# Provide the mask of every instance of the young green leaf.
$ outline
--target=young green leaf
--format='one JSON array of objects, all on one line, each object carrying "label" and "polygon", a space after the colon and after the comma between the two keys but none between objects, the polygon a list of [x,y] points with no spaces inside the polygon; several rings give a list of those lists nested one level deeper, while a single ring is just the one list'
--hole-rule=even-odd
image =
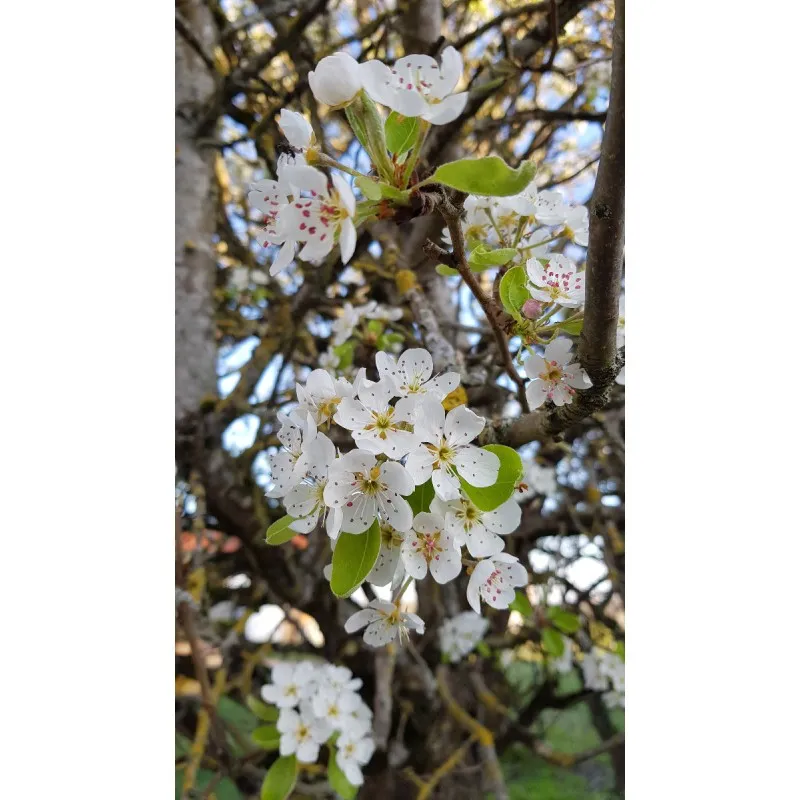
[{"label": "young green leaf", "polygon": [[501,266],[507,263],[516,256],[517,250],[513,248],[502,248],[493,250],[480,243],[469,255],[468,263],[473,271],[479,271],[491,267]]},{"label": "young green leaf", "polygon": [[390,152],[398,155],[406,152],[412,148],[417,138],[419,131],[419,119],[415,117],[404,117],[393,110],[385,122],[385,135],[387,147]]},{"label": "young green leaf", "polygon": [[246,704],[250,711],[257,716],[260,720],[268,722],[276,722],[280,713],[276,707],[267,705],[252,695],[246,696]]},{"label": "young green leaf", "polygon": [[545,651],[557,658],[561,656],[564,652],[565,647],[563,638],[557,631],[552,628],[546,628],[541,631],[542,639],[542,646]]},{"label": "young green leaf", "polygon": [[291,794],[296,782],[297,774],[297,766],[295,754],[278,758],[272,765],[266,775],[261,789],[260,800],[286,800]]},{"label": "young green leaf", "polygon": [[501,301],[506,311],[519,321],[523,321],[520,310],[524,304],[531,296],[527,288],[527,275],[524,268],[520,266],[516,266],[509,269],[501,279],[499,289]]},{"label": "young green leaf", "polygon": [[548,608],[548,617],[556,627],[567,634],[572,634],[578,631],[580,627],[580,620],[576,615],[561,608],[556,606]]},{"label": "young green leaf", "polygon": [[533,614],[533,609],[526,593],[521,590],[516,590],[514,599],[509,606],[509,610],[514,610],[521,614],[525,618],[530,618]]},{"label": "young green leaf", "polygon": [[280,735],[275,725],[266,725],[257,727],[251,734],[251,739],[256,745],[266,750],[277,750],[280,744]]},{"label": "young green leaf", "polygon": [[382,196],[380,187],[377,182],[369,178],[362,176],[356,177],[355,184],[369,200],[380,200]]},{"label": "young green leaf", "polygon": [[422,512],[428,512],[435,493],[432,482],[430,479],[424,483],[415,487],[414,491],[406,498],[412,510],[413,515]]},{"label": "young green leaf", "polygon": [[360,586],[376,562],[380,549],[381,537],[379,524],[377,518],[366,532],[359,534],[341,533],[337,541],[332,560],[331,589],[338,598],[347,597]]},{"label": "young green leaf", "polygon": [[572,335],[578,335],[581,333],[583,326],[583,318],[578,318],[580,319],[571,320],[567,322],[558,323],[560,332]]},{"label": "young green leaf", "polygon": [[297,533],[288,527],[296,519],[288,515],[286,515],[270,525],[266,533],[266,544],[275,546],[283,544],[293,538]]},{"label": "young green leaf", "polygon": [[500,467],[496,483],[488,487],[475,487],[467,483],[463,478],[459,477],[462,488],[477,507],[483,511],[492,511],[512,496],[516,486],[523,474],[523,465],[519,454],[508,446],[492,444],[482,448],[496,454],[500,460]]},{"label": "young green leaf", "polygon": [[358,788],[350,783],[336,761],[336,752],[335,748],[331,747],[329,756],[327,777],[331,787],[343,800],[354,800],[358,792]]},{"label": "young green leaf", "polygon": [[535,175],[536,168],[532,161],[525,161],[516,169],[512,169],[499,156],[490,156],[479,159],[463,159],[445,164],[439,167],[432,177],[432,181],[469,193],[488,196],[508,196],[517,194],[528,186]]},{"label": "young green leaf", "polygon": [[355,343],[351,341],[348,341],[333,348],[333,352],[339,359],[338,368],[343,370],[352,365],[354,356],[355,347]]},{"label": "young green leaf", "polygon": [[403,205],[409,205],[411,192],[408,190],[404,190],[398,189],[385,183],[378,184],[383,198],[389,199],[398,204]]}]

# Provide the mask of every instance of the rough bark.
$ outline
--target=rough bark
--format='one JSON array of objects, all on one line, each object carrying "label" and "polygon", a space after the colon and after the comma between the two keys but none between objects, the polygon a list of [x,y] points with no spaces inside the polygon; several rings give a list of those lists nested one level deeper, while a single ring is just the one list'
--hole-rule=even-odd
[{"label": "rough bark", "polygon": [[[216,352],[212,295],[215,275],[215,262],[212,244],[215,222],[213,151],[198,147],[197,125],[204,107],[215,91],[215,77],[194,45],[176,30],[175,90],[176,94],[175,144],[175,275],[176,283],[175,306],[175,402],[176,423],[199,409],[202,398],[216,391]],[[200,0],[182,0],[176,7],[196,41],[207,53],[213,52],[217,33],[209,8]]]}]

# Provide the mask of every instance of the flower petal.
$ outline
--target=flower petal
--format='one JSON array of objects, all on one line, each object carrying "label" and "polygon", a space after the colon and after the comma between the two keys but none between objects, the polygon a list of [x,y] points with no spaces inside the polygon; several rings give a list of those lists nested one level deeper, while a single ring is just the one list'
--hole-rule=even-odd
[{"label": "flower petal", "polygon": [[497,481],[500,465],[499,457],[490,451],[470,445],[460,447],[455,457],[454,461],[460,475],[471,485],[477,487],[484,487],[493,485]]},{"label": "flower petal", "polygon": [[453,409],[448,413],[444,428],[444,433],[449,445],[454,448],[472,441],[481,433],[485,426],[486,420],[473,412],[465,406],[461,405]]},{"label": "flower petal", "polygon": [[451,122],[461,115],[466,105],[468,98],[468,92],[462,92],[450,96],[437,104],[429,106],[430,111],[421,115],[425,119],[433,125],[443,125]]}]

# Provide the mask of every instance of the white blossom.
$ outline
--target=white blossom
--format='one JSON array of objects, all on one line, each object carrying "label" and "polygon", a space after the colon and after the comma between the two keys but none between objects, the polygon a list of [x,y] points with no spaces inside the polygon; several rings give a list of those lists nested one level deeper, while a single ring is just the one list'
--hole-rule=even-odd
[{"label": "white blossom", "polygon": [[278,120],[278,124],[289,144],[294,148],[301,151],[305,151],[312,146],[315,140],[315,135],[312,127],[302,114],[287,109],[281,109]]},{"label": "white blossom", "polygon": [[440,646],[442,651],[452,663],[457,663],[466,655],[473,650],[478,643],[484,636],[489,626],[488,620],[472,611],[465,611],[445,622],[440,630]]},{"label": "white blossom", "polygon": [[543,357],[533,352],[524,363],[525,374],[532,380],[526,387],[526,396],[531,409],[539,408],[546,400],[551,400],[557,407],[571,403],[576,389],[585,389],[592,386],[592,382],[580,365],[571,361],[572,356],[569,352],[572,346],[571,340],[561,337],[548,344],[545,348]]},{"label": "white blossom", "polygon": [[345,622],[345,632],[352,633],[367,625],[364,635],[364,642],[373,647],[379,647],[387,644],[399,636],[402,638],[407,636],[410,628],[420,635],[424,633],[425,623],[417,614],[402,611],[393,603],[375,599],[367,607],[356,612]]},{"label": "white blossom", "polygon": [[333,418],[337,424],[351,431],[357,446],[377,454],[383,454],[395,459],[401,458],[419,445],[419,437],[408,429],[414,422],[415,400],[408,398],[401,398],[393,407],[390,402],[397,392],[392,380],[385,379],[374,383],[361,379],[358,388],[358,398],[343,398]]},{"label": "white blossom", "polygon": [[309,375],[304,386],[299,383],[295,384],[298,403],[297,413],[304,414],[310,414],[318,427],[330,424],[341,400],[345,397],[353,398],[355,394],[355,388],[350,382],[343,378],[334,379],[325,369],[315,369]]},{"label": "white blossom", "polygon": [[453,534],[445,529],[445,520],[441,515],[421,511],[414,518],[411,531],[406,534],[401,546],[401,555],[407,574],[418,580],[424,578],[428,571],[437,583],[444,584],[454,579],[461,572],[461,550],[455,543]]},{"label": "white blossom", "polygon": [[467,589],[467,600],[474,611],[480,615],[480,605],[481,599],[490,606],[497,609],[506,609],[515,598],[515,587],[526,586],[528,578],[527,572],[517,558],[506,553],[500,553],[489,558],[479,561],[471,574]]},{"label": "white blossom", "polygon": [[376,60],[368,61],[359,66],[364,88],[373,100],[407,117],[421,117],[432,124],[441,125],[453,121],[462,113],[468,98],[467,92],[452,94],[461,77],[463,66],[462,58],[456,49],[448,46],[443,52],[441,66],[431,56],[416,54],[405,56],[397,60],[392,68]]},{"label": "white blossom", "polygon": [[296,196],[290,204],[280,211],[280,230],[284,235],[304,245],[297,257],[307,261],[320,261],[334,248],[334,240],[338,236],[342,262],[346,264],[352,256],[355,248],[356,232],[353,220],[356,209],[355,197],[348,183],[338,174],[332,173],[330,186],[327,176],[311,166],[286,166],[283,172],[287,180],[301,191],[307,192],[309,196]]},{"label": "white blossom", "polygon": [[353,692],[345,691],[334,692],[329,690],[317,692],[312,701],[313,711],[317,718],[324,720],[332,729],[341,731],[346,729],[350,720],[350,713],[356,709],[361,703],[360,697]]},{"label": "white blossom", "polygon": [[264,701],[282,709],[295,707],[303,700],[307,699],[313,691],[316,678],[316,668],[311,662],[303,661],[296,665],[285,662],[280,662],[273,667],[271,673],[271,684],[267,684],[262,687],[261,692]]},{"label": "white blossom", "polygon": [[262,223],[264,227],[256,233],[256,239],[261,247],[282,244],[281,249],[270,267],[270,275],[274,276],[291,263],[296,251],[296,241],[285,234],[283,222],[283,217],[289,203],[289,193],[292,187],[288,185],[281,174],[281,180],[264,179],[251,185],[248,195],[248,205],[263,214]]},{"label": "white blossom", "polygon": [[339,107],[349,104],[362,88],[362,81],[358,63],[348,54],[344,52],[338,52],[320,60],[315,69],[308,74],[308,82],[315,99],[319,102],[334,107]]},{"label": "white blossom", "polygon": [[417,486],[431,478],[437,495],[444,500],[453,500],[459,498],[460,486],[455,470],[472,486],[481,487],[491,486],[496,482],[500,464],[499,458],[493,453],[470,444],[483,430],[486,420],[462,405],[455,408],[446,415],[441,403],[435,397],[427,396],[420,401],[415,413],[415,434],[422,443],[409,453],[406,466]]},{"label": "white blossom", "polygon": [[302,704],[300,713],[290,708],[284,708],[280,713],[276,726],[280,736],[279,752],[281,756],[296,755],[298,761],[304,763],[313,763],[317,761],[319,754],[319,747],[328,740],[332,732],[331,726],[323,719],[317,719],[310,704]]},{"label": "white blossom", "polygon": [[354,330],[361,318],[361,311],[348,302],[346,302],[341,310],[342,313],[336,318],[332,324],[332,331],[333,335],[332,342],[334,346],[342,345],[347,339],[351,337]]},{"label": "white blossom", "polygon": [[350,533],[361,533],[368,529],[379,513],[382,519],[399,530],[409,530],[413,517],[410,506],[403,496],[411,494],[414,489],[413,480],[404,467],[397,462],[389,461],[379,465],[374,454],[357,448],[342,456],[333,466],[324,493],[325,504],[335,509],[341,509],[343,514],[342,531]]},{"label": "white blossom", "polygon": [[512,533],[519,525],[521,518],[521,508],[514,498],[510,498],[492,511],[482,511],[463,493],[456,499],[445,503],[436,496],[431,504],[431,510],[444,516],[446,523],[446,530],[453,535],[456,546],[466,545],[470,554],[476,558],[480,558],[495,555],[503,550],[504,544],[501,537]]},{"label": "white blossom", "polygon": [[565,674],[571,670],[573,662],[572,643],[571,639],[560,633],[564,646],[563,653],[558,658],[549,658],[549,664],[554,671],[560,674]]},{"label": "white blossom", "polygon": [[376,364],[381,378],[389,378],[393,383],[398,394],[402,397],[414,396],[418,398],[429,393],[440,401],[460,385],[460,375],[455,372],[449,372],[432,378],[433,362],[430,352],[423,348],[415,348],[404,351],[397,360],[383,351],[376,352]]},{"label": "white blossom", "polygon": [[372,569],[367,577],[367,581],[375,586],[382,587],[393,582],[399,570],[403,570],[402,563],[400,559],[401,546],[407,533],[399,531],[391,525],[385,522],[380,525],[381,537],[381,545],[378,557]]},{"label": "white blossom", "polygon": [[313,441],[317,434],[316,425],[309,414],[304,420],[295,415],[288,416],[279,412],[277,416],[281,424],[277,437],[285,449],[269,456],[272,487],[265,492],[267,497],[276,498],[283,497],[292,488],[302,481],[306,471],[307,463],[302,457],[305,448]]},{"label": "white blossom", "polygon": [[588,246],[589,220],[588,209],[584,206],[578,206],[574,207],[569,207],[565,215],[565,224],[566,226],[565,235],[577,244],[581,246]]},{"label": "white blossom", "polygon": [[527,261],[526,268],[528,278],[530,282],[528,289],[533,298],[548,303],[557,303],[565,307],[579,307],[585,302],[585,287],[583,273],[579,273],[575,264],[565,256],[560,254],[552,254],[546,266],[537,258],[531,258]]},{"label": "white blossom", "polygon": [[343,517],[340,509],[327,509],[324,499],[324,491],[328,480],[329,472],[336,459],[335,446],[325,434],[319,433],[304,451],[300,463],[300,468],[304,470],[304,476],[301,482],[289,490],[284,497],[284,505],[288,514],[296,518],[288,527],[300,533],[308,533],[315,528],[321,516],[325,521],[327,534],[334,539],[340,531]]},{"label": "white blossom", "polygon": [[372,756],[375,748],[373,740],[369,737],[359,737],[356,731],[345,730],[336,742],[336,762],[349,782],[354,786],[361,786],[364,781],[361,767],[368,763]]}]

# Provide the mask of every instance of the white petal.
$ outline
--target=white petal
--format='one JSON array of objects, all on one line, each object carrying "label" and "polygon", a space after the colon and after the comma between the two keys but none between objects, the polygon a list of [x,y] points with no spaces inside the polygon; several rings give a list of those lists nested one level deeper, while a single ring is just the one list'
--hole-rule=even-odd
[{"label": "white petal", "polygon": [[491,486],[496,483],[500,466],[500,461],[497,455],[489,451],[470,445],[460,447],[454,459],[455,464],[460,475],[472,486],[481,487]]},{"label": "white petal", "polygon": [[460,484],[458,480],[455,476],[443,469],[437,469],[432,471],[432,482],[435,492],[444,501],[457,500],[460,496]]},{"label": "white petal", "polygon": [[328,188],[327,178],[324,173],[313,167],[307,166],[290,165],[284,168],[285,177],[292,185],[303,190],[314,191],[319,195],[327,196]]},{"label": "white petal", "polygon": [[545,370],[546,366],[544,359],[539,355],[534,353],[527,359],[525,361],[523,365],[526,375],[531,379],[537,379],[540,373],[541,373]]},{"label": "white petal", "polygon": [[316,487],[306,484],[301,484],[292,488],[287,494],[284,499],[284,505],[288,514],[296,518],[303,517],[311,513],[316,505]]},{"label": "white petal", "polygon": [[455,88],[461,76],[463,69],[463,61],[459,52],[453,46],[449,46],[442,52],[441,61],[440,74],[441,80],[434,85],[432,93],[438,98],[444,97],[450,94]]},{"label": "white petal", "polygon": [[367,581],[375,586],[382,587],[388,585],[391,581],[395,573],[400,555],[400,547],[386,547],[382,546],[375,564],[367,577]]},{"label": "white petal", "polygon": [[360,78],[367,93],[374,101],[389,107],[394,98],[395,91],[392,82],[392,74],[390,68],[378,60],[371,60],[359,65]]},{"label": "white petal", "polygon": [[503,535],[507,535],[516,530],[520,523],[522,511],[520,506],[513,497],[508,500],[492,511],[483,513],[482,521],[490,531]]},{"label": "white petal", "polygon": [[351,219],[347,218],[342,221],[340,229],[340,238],[339,240],[342,264],[347,264],[350,260],[354,252],[356,243],[356,229]]},{"label": "white petal", "polygon": [[278,124],[290,145],[299,149],[305,149],[310,146],[313,136],[313,130],[309,122],[299,113],[286,109],[282,109],[279,116]]},{"label": "white petal", "polygon": [[422,116],[425,118],[429,107],[426,101],[418,92],[415,88],[410,89],[400,88],[392,96],[390,102],[386,103],[387,106],[403,116],[412,117]]},{"label": "white petal", "polygon": [[421,116],[433,125],[442,125],[453,121],[464,111],[468,98],[468,92],[462,92],[449,96],[440,103],[428,107],[430,110],[426,113]]},{"label": "white petal", "polygon": [[413,529],[419,533],[434,534],[445,530],[445,521],[440,515],[427,512],[418,512],[414,518],[413,523]]},{"label": "white petal", "polygon": [[294,520],[289,526],[290,529],[302,534],[309,534],[316,526],[319,519],[319,513],[317,512]]},{"label": "white petal", "polygon": [[410,452],[406,461],[406,469],[414,481],[416,485],[420,485],[424,483],[431,477],[432,465],[437,458],[424,447],[420,447]]},{"label": "white petal", "polygon": [[467,549],[472,556],[476,558],[484,558],[493,556],[499,553],[503,550],[504,544],[503,540],[497,535],[487,530],[483,525],[475,526],[465,535]]},{"label": "white petal", "polygon": [[461,405],[451,410],[447,415],[444,427],[444,433],[449,445],[455,447],[473,441],[485,427],[486,420],[473,412],[465,406]]},{"label": "white petal", "polygon": [[384,519],[399,531],[404,532],[410,529],[412,522],[413,514],[407,501],[397,493],[388,491],[381,493],[378,497],[378,506]]},{"label": "white petal", "polygon": [[570,362],[569,353],[572,347],[572,341],[564,337],[558,337],[555,341],[551,342],[545,347],[544,358],[550,361],[555,361],[562,365]]},{"label": "white petal", "polygon": [[423,441],[438,444],[444,435],[445,413],[440,401],[433,397],[426,395],[416,408],[415,432]]},{"label": "white petal", "polygon": [[420,383],[428,381],[432,374],[433,370],[433,363],[431,354],[423,348],[412,348],[404,352],[400,357],[398,361],[398,366],[407,383],[416,380]]},{"label": "white petal", "polygon": [[286,241],[281,248],[278,255],[270,267],[270,275],[274,277],[283,269],[291,263],[295,255],[296,245],[295,241]]},{"label": "white petal", "polygon": [[437,399],[441,400],[457,388],[460,383],[460,375],[455,372],[448,372],[434,378],[425,384],[425,388],[427,392],[435,395]]},{"label": "white petal", "polygon": [[380,619],[370,624],[367,628],[364,634],[364,639],[365,643],[373,647],[380,647],[387,644],[396,638],[399,626],[390,624],[386,619]]},{"label": "white petal", "polygon": [[420,445],[420,439],[416,434],[409,431],[401,430],[391,430],[385,432],[385,438],[383,441],[383,452],[391,458],[396,459],[402,458]]},{"label": "white petal", "polygon": [[540,407],[544,403],[547,398],[548,384],[540,380],[536,380],[526,386],[526,398],[528,401],[529,407],[533,410]]},{"label": "white petal", "polygon": [[307,763],[314,763],[317,761],[319,754],[319,744],[313,741],[305,741],[299,745],[296,753],[298,762]]},{"label": "white petal", "polygon": [[415,484],[413,479],[407,470],[401,464],[393,462],[385,462],[380,469],[380,476],[390,490],[405,496],[410,495],[414,490]]},{"label": "white petal", "polygon": [[401,547],[401,554],[406,571],[412,577],[416,579],[420,579],[424,578],[428,570],[428,565],[426,560],[421,551],[421,547],[417,535],[412,533],[404,541]]},{"label": "white petal", "polygon": [[480,588],[495,568],[491,560],[483,560],[478,563],[470,577],[467,590],[467,599],[474,612],[480,615],[480,596],[479,592]]},{"label": "white petal", "polygon": [[347,633],[353,633],[380,618],[379,612],[372,608],[365,608],[358,611],[346,620],[344,628]]},{"label": "white petal", "polygon": [[336,412],[334,416],[334,421],[341,426],[350,430],[361,430],[372,421],[372,416],[362,403],[357,400],[350,398],[343,398],[339,404]]},{"label": "white petal", "polygon": [[375,498],[362,495],[354,495],[342,508],[342,531],[355,534],[362,533],[368,529],[376,518],[377,514],[377,506]]},{"label": "white petal", "polygon": [[431,575],[438,583],[443,584],[452,580],[460,573],[462,565],[460,552],[453,549],[446,549],[432,560],[430,566]]}]

